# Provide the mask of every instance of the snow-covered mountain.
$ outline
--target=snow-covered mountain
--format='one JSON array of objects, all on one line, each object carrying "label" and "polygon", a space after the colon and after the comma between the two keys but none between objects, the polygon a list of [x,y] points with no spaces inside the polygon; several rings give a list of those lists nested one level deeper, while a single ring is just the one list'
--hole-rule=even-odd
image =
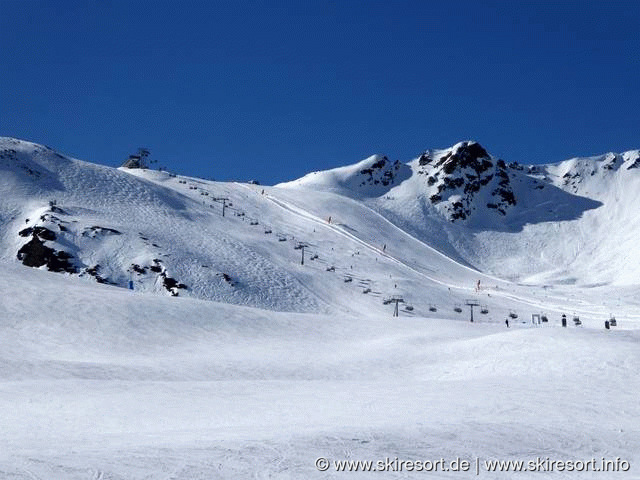
[{"label": "snow-covered mountain", "polygon": [[[558,191],[551,182],[534,178],[530,174],[541,167],[524,167],[514,163],[507,165],[503,160],[493,158],[479,143],[466,141],[444,150],[428,150],[407,164],[389,161],[386,156],[374,155],[352,166],[339,168],[323,172],[314,172],[296,181],[285,183],[279,186],[306,188],[335,192],[359,199],[416,195],[429,209],[430,214],[435,213],[449,221],[484,228],[502,228],[513,225],[509,220],[522,208],[531,209],[550,196],[558,197],[558,203],[578,203],[577,211],[599,206],[596,202],[582,204],[563,191]],[[546,216],[547,209],[542,209],[537,218],[534,214],[533,221],[562,219],[563,210],[554,217]]]},{"label": "snow-covered mountain", "polygon": [[[640,175],[640,151],[571,160],[550,165],[519,166],[494,158],[476,142],[463,142],[446,149],[428,150],[406,164],[380,156],[276,186],[215,182],[144,169],[111,168],[73,159],[38,144],[4,137],[0,141],[0,412],[0,478],[329,478],[343,474],[317,471],[315,458],[378,460],[389,456],[409,460],[443,458],[529,460],[538,456],[561,460],[619,458],[632,464],[631,473],[617,472],[616,477],[635,478],[640,442],[637,404],[640,313],[636,206]],[[459,478],[461,472],[433,472],[433,478]],[[613,313],[619,322],[608,331],[603,326]],[[609,478],[570,472],[565,478]],[[569,328],[560,327],[561,314],[568,315]],[[391,316],[398,298],[399,318]],[[380,471],[364,478],[384,478]]]},{"label": "snow-covered mountain", "polygon": [[[446,149],[428,150],[406,164],[375,155],[356,164],[310,175],[275,187],[205,181],[146,169],[110,168],[71,159],[48,148],[27,142],[6,138],[0,141],[1,194],[0,209],[2,258],[126,288],[214,300],[278,310],[327,311],[334,307],[336,289],[326,286],[323,272],[331,267],[364,283],[372,281],[365,273],[397,268],[390,276],[427,275],[439,288],[480,278],[522,281],[539,285],[639,285],[640,277],[634,264],[640,259],[635,243],[640,224],[634,210],[640,186],[639,151],[568,160],[557,164],[524,166],[494,158],[478,142],[462,142]],[[307,243],[307,268],[297,265],[297,244]],[[401,260],[401,267],[387,265]]]},{"label": "snow-covered mountain", "polygon": [[[525,166],[493,158],[479,143],[467,141],[442,150],[428,150],[406,164],[379,161],[382,157],[374,156],[350,167],[312,173],[298,180],[278,185],[283,188],[334,192],[354,198],[377,211],[403,229],[454,259],[496,276],[539,283],[604,283],[637,284],[640,279],[634,264],[640,260],[634,243],[640,227],[633,205],[637,204],[640,178],[638,171],[639,151],[568,160],[557,164]],[[377,176],[390,180],[386,184],[363,181],[363,177],[376,177],[369,170],[380,171]],[[398,175],[389,174],[391,164]]]}]

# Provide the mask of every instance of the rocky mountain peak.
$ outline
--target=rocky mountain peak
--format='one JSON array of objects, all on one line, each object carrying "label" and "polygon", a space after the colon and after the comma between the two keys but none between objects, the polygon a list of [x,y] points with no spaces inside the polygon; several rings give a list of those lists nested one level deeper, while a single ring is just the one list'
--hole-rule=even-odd
[{"label": "rocky mountain peak", "polygon": [[426,179],[430,202],[452,221],[467,219],[480,205],[480,200],[475,200],[481,196],[485,204],[484,207],[503,215],[507,214],[509,207],[517,203],[511,184],[509,169],[503,160],[494,160],[479,143],[472,141],[463,141],[446,150],[425,152],[418,159],[418,174],[423,174]]},{"label": "rocky mountain peak", "polygon": [[450,174],[457,170],[469,168],[479,173],[481,173],[494,166],[488,153],[480,144],[470,141],[466,141],[458,144],[451,148],[449,152],[442,157],[438,161],[435,166],[441,167],[445,173]]}]

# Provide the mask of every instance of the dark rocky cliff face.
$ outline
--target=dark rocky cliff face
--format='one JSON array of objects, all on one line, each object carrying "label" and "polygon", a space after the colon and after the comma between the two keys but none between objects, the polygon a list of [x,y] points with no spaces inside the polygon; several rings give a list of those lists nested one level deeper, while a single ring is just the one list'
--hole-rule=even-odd
[{"label": "dark rocky cliff face", "polygon": [[[421,155],[418,162],[420,168],[417,173],[425,175],[427,184],[430,189],[430,201],[435,205],[440,205],[450,221],[464,220],[470,217],[475,209],[485,207],[505,216],[510,206],[515,206],[517,202],[511,183],[509,168],[503,160],[494,160],[481,145],[475,142],[463,142],[453,147],[444,155],[437,157],[427,151]],[[482,197],[483,204],[477,199]]]}]

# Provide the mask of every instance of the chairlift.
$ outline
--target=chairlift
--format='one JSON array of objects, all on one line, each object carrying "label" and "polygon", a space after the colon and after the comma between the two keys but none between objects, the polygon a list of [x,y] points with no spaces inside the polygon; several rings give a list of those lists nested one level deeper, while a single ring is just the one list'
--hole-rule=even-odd
[{"label": "chairlift", "polygon": [[251,219],[250,221],[250,225],[255,226],[253,225],[258,225],[258,221],[254,219]]},{"label": "chairlift", "polygon": [[389,297],[387,297],[383,299],[383,303],[384,305],[388,305],[388,304],[392,303],[393,300]]},{"label": "chairlift", "polygon": [[265,227],[264,233],[266,234],[270,234],[272,233],[272,229],[269,227]]},{"label": "chairlift", "polygon": [[437,307],[434,305],[430,305],[429,310],[431,312],[435,312],[437,311]]},{"label": "chairlift", "polygon": [[609,320],[610,327],[611,326],[617,326],[617,321],[615,317],[613,316],[611,316]]},{"label": "chairlift", "polygon": [[460,305],[455,305],[454,310],[454,311],[458,313],[462,313],[462,309]]},{"label": "chairlift", "polygon": [[583,324],[582,323],[578,316],[574,316],[573,319],[574,324],[575,326],[579,326]]},{"label": "chairlift", "polygon": [[541,322],[546,323],[548,322],[548,316],[546,314],[542,314],[540,318],[541,318]]},{"label": "chairlift", "polygon": [[347,283],[354,281],[352,280],[354,279],[350,276],[345,276],[344,278],[344,282]]},{"label": "chairlift", "polygon": [[415,308],[411,305],[405,305],[405,310],[409,311],[413,311],[414,309]]},{"label": "chairlift", "polygon": [[365,294],[367,294],[371,292],[371,288],[368,288],[368,287],[364,289],[362,293]]},{"label": "chairlift", "polygon": [[287,240],[286,236],[280,235],[278,235],[278,241],[283,242],[287,241]]},{"label": "chairlift", "polygon": [[313,260],[318,259],[318,255],[319,254],[315,253],[310,257],[310,260]]},{"label": "chairlift", "polygon": [[518,314],[514,311],[512,310],[511,309],[508,315],[510,318],[514,319],[518,318]]},{"label": "chairlift", "polygon": [[481,307],[480,312],[482,314],[488,314],[489,312],[488,307],[485,305]]},{"label": "chairlift", "polygon": [[326,269],[326,271],[334,272],[335,270],[335,266],[328,266]]}]

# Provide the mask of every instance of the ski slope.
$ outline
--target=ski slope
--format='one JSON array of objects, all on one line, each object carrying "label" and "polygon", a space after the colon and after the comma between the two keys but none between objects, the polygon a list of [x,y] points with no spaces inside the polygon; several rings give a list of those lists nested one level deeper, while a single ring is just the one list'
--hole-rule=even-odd
[{"label": "ski slope", "polygon": [[[605,333],[594,329],[535,328],[454,321],[403,316],[392,321],[388,315],[325,315],[276,312],[194,299],[157,296],[89,283],[77,278],[3,264],[0,285],[5,295],[0,335],[0,374],[2,418],[0,478],[95,478],[340,478],[337,472],[321,474],[314,467],[315,458],[376,460],[390,456],[407,459],[472,458],[529,459],[540,455],[559,459],[622,458],[637,466],[639,447],[637,398],[639,361],[637,329]],[[611,478],[572,473],[556,478]],[[483,478],[514,478],[511,474],[496,476],[485,472]],[[457,478],[461,473],[440,474],[433,478]],[[385,474],[371,472],[365,479]]]},{"label": "ski slope", "polygon": [[[524,225],[520,218],[532,207],[523,199],[503,216],[471,216],[464,222],[449,222],[447,206],[420,204],[415,166],[373,157],[333,174],[316,173],[312,185],[302,181],[273,187],[208,181],[149,170],[112,169],[73,159],[31,142],[0,139],[0,413],[0,478],[82,479],[91,478],[344,478],[352,473],[316,470],[314,460],[455,459],[531,460],[539,456],[560,460],[623,459],[632,466],[629,472],[555,472],[553,478],[637,478],[640,465],[640,415],[637,410],[640,316],[637,275],[629,265],[637,253],[626,233],[608,244],[622,260],[596,248],[608,228],[635,229],[633,215],[623,206],[634,194],[636,152],[542,166],[535,172],[515,171],[511,184],[518,198],[527,190],[517,182],[544,182],[553,200],[576,201],[554,211],[564,220],[550,220],[538,211]],[[28,241],[70,254],[67,273],[23,266],[16,254]],[[359,472],[360,478],[461,478],[474,472]],[[545,255],[554,257],[552,270],[524,248],[537,228],[547,232]],[[480,471],[480,478],[538,478],[539,472],[515,474]],[[504,243],[500,250],[472,250],[489,238]],[[401,294],[400,317],[392,318],[393,305],[382,300]],[[487,309],[469,322],[468,299]],[[583,231],[582,243],[557,244],[564,236]],[[367,194],[361,194],[359,172],[381,164],[365,175]],[[532,325],[531,314],[547,314],[549,323]],[[602,324],[613,313],[619,324],[607,332]],[[619,279],[606,264],[609,257],[620,270]],[[559,326],[562,312],[569,317],[569,328]],[[613,168],[587,169],[613,161]],[[573,326],[572,316],[580,316],[581,327]],[[430,155],[448,155],[453,147]]]}]

